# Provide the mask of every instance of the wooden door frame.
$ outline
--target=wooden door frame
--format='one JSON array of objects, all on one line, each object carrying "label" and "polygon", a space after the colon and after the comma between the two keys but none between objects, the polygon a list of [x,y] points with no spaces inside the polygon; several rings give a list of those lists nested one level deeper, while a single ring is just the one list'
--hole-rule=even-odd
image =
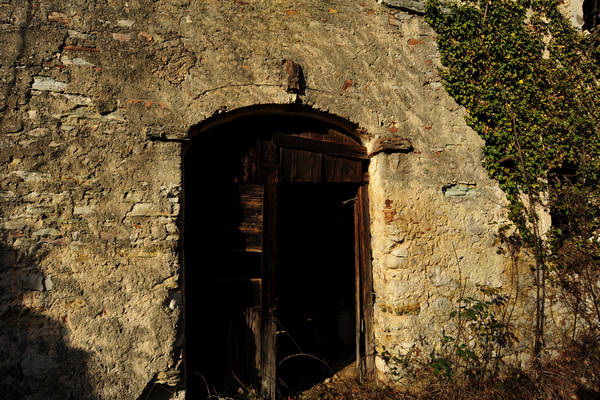
[{"label": "wooden door frame", "polygon": [[356,329],[361,333],[360,337],[361,341],[363,358],[357,363],[360,368],[360,382],[375,382],[375,354],[373,324],[373,309],[374,299],[371,243],[368,186],[368,182],[364,182],[358,189],[357,200],[355,207],[355,221],[358,221],[358,227],[354,229],[358,232],[358,243],[355,242],[355,253],[358,246],[359,260],[359,267],[357,268],[360,276],[357,282],[360,286],[358,291],[360,299],[360,326]]},{"label": "wooden door frame", "polygon": [[[375,353],[373,323],[373,306],[374,300],[370,225],[368,191],[368,181],[358,185],[353,211],[354,221],[355,290],[355,315],[356,365],[359,372],[359,378],[362,383],[375,383]],[[265,272],[271,275],[268,277],[263,275],[263,300],[262,363],[261,370],[263,374],[261,384],[262,392],[266,399],[275,400],[276,392],[276,346],[275,335],[276,307],[271,296],[274,292],[266,293],[273,290],[277,249],[276,238],[277,219],[273,217],[277,208],[277,182],[272,185],[265,185],[265,255],[271,253],[267,249],[271,248],[274,253],[269,256],[272,263],[267,260],[263,263],[265,267]],[[274,232],[274,237],[267,239],[268,231]]]},{"label": "wooden door frame", "polygon": [[[276,395],[276,363],[275,342],[276,306],[274,299],[275,269],[277,253],[277,197],[281,156],[277,149],[282,148],[320,153],[327,156],[361,163],[366,166],[369,160],[366,149],[358,139],[357,131],[342,129],[339,120],[334,131],[352,140],[343,142],[320,141],[313,138],[274,133],[271,140],[262,142],[260,150],[261,165],[259,175],[264,188],[264,203],[263,258],[261,275],[262,285],[260,320],[260,337],[259,352],[261,380],[260,389],[264,398],[274,400]],[[368,193],[368,174],[364,172],[357,181],[356,173],[350,182],[356,183],[358,187],[354,206],[355,234],[356,321],[357,357],[361,381],[368,382],[374,381],[375,376],[373,324],[373,280],[371,258],[370,227]],[[194,130],[198,134],[214,129],[209,125]],[[227,122],[215,124],[215,127],[224,127],[238,118],[233,118]],[[302,113],[301,117],[309,121],[313,119],[310,113]],[[343,182],[324,178],[321,183]],[[326,118],[320,116],[316,121],[323,122]]]},{"label": "wooden door frame", "polygon": [[265,399],[275,400],[276,394],[276,306],[274,297],[275,291],[275,268],[277,260],[277,194],[278,166],[276,162],[276,146],[271,142],[265,142],[260,145],[260,166],[264,190],[263,207],[264,207],[263,252],[262,268],[261,275],[263,284],[261,297],[262,309],[262,321],[260,337],[261,344],[260,383],[260,390]]},{"label": "wooden door frame", "polygon": [[[356,363],[361,382],[375,382],[375,358],[373,324],[373,282],[371,252],[368,183],[368,175],[365,171],[358,179],[353,181],[358,186],[354,203],[354,216],[355,234],[354,238],[355,260],[355,271]],[[359,144],[323,142],[309,137],[301,137],[284,134],[275,134],[273,144],[282,149],[314,152],[329,156],[339,157],[368,165],[367,149]],[[267,382],[263,379],[263,391],[267,399],[275,399],[276,382]],[[275,174],[272,178],[273,203],[271,212],[276,212],[277,207],[276,188],[279,177]],[[276,354],[266,355],[263,360],[276,360]],[[329,181],[325,178],[321,183],[326,183],[334,184],[339,181]],[[268,212],[266,196],[265,201],[265,216]],[[264,340],[271,345],[271,338],[264,337]],[[276,229],[277,221],[273,221],[274,225],[270,229]],[[276,378],[276,367],[271,372]],[[278,245],[272,244],[275,252]],[[268,346],[261,346],[266,352]],[[265,218],[265,231],[268,226]],[[268,191],[265,185],[265,194]],[[273,349],[276,344],[272,342]],[[268,290],[269,286],[264,286]]]}]

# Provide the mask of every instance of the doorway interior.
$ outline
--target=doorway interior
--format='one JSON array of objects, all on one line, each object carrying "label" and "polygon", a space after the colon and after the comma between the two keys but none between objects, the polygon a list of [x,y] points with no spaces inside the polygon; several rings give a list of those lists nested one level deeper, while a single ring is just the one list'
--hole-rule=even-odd
[{"label": "doorway interior", "polygon": [[349,183],[337,183],[321,184],[280,184],[278,200],[278,267],[276,273],[277,321],[276,345],[277,353],[277,376],[281,392],[292,393],[309,388],[356,361],[355,311],[354,240],[354,201],[358,185]]},{"label": "doorway interior", "polygon": [[185,191],[184,272],[186,386],[188,398],[206,398],[212,395],[236,397],[254,389],[270,399],[309,388],[353,362],[359,365],[363,380],[372,377],[374,368],[372,345],[372,291],[367,208],[366,150],[337,125],[296,113],[242,117],[204,131],[194,139],[184,158]]}]

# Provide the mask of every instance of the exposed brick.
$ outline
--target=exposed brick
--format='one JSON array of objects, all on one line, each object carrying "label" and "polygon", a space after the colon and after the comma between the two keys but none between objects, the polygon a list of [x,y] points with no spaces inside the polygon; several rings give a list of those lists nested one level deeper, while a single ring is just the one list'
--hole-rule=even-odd
[{"label": "exposed brick", "polygon": [[65,14],[57,12],[52,12],[48,15],[47,20],[50,22],[56,22],[61,24],[66,25],[70,23],[70,21],[69,17]]},{"label": "exposed brick", "polygon": [[93,47],[88,47],[73,45],[66,45],[61,49],[68,51],[80,51],[93,52],[97,52],[101,51],[97,48]]},{"label": "exposed brick", "polygon": [[148,34],[147,32],[141,31],[137,34],[138,39],[144,39],[148,42],[152,41],[153,39],[152,35]]},{"label": "exposed brick", "polygon": [[121,41],[127,41],[131,40],[132,36],[132,34],[130,33],[113,33],[112,36],[113,39]]}]

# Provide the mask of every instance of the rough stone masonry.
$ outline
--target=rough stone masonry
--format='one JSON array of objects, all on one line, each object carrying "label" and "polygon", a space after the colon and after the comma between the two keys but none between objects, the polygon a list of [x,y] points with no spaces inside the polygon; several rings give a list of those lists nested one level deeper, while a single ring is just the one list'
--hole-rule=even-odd
[{"label": "rough stone masonry", "polygon": [[[481,284],[519,295],[514,315],[521,341],[512,361],[521,362],[529,347],[534,304],[528,292],[532,282],[525,253],[515,267],[508,253],[499,252],[498,228],[506,222],[503,194],[482,168],[481,138],[464,124],[464,111],[444,92],[436,69],[440,66],[434,34],[418,13],[379,4],[375,1],[201,0],[0,0],[0,392],[5,399],[137,399],[148,385],[161,384],[173,388],[173,396],[183,397],[182,366],[182,147],[191,128],[210,117],[249,106],[294,103],[349,120],[361,128],[363,144],[371,150],[379,138],[401,137],[411,141],[413,151],[406,153],[379,153],[370,160],[370,206],[375,303],[374,318],[376,348],[403,354],[415,346],[434,346],[457,298],[460,276],[471,290]],[[305,94],[288,93],[281,61],[289,59],[302,66],[306,80]],[[386,380],[386,363],[377,356],[378,378]],[[560,331],[560,323],[548,322]]]}]

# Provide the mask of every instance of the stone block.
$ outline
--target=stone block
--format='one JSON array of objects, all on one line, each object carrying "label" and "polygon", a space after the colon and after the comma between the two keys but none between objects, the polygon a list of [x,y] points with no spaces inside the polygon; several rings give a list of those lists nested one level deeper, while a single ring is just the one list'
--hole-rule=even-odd
[{"label": "stone block", "polygon": [[43,91],[58,92],[63,92],[67,86],[67,83],[61,82],[49,77],[39,76],[35,76],[32,86],[32,89],[37,90]]},{"label": "stone block", "polygon": [[89,38],[90,36],[87,34],[85,34],[76,30],[69,29],[67,32],[68,32],[68,36],[71,38],[82,40],[85,40]]},{"label": "stone block", "polygon": [[453,184],[444,185],[442,189],[444,196],[449,197],[474,197],[479,195],[479,194],[474,184],[453,183]]},{"label": "stone block", "polygon": [[452,273],[448,269],[444,269],[436,265],[429,268],[429,277],[431,284],[435,287],[445,287],[449,285],[452,281]]},{"label": "stone block", "polygon": [[51,278],[51,275],[48,275],[48,276],[44,278],[43,282],[45,290],[49,291],[53,289],[54,287],[54,283]]},{"label": "stone block", "polygon": [[88,215],[93,213],[95,209],[95,206],[75,206],[73,210],[73,214],[76,215]]},{"label": "stone block", "polygon": [[61,236],[62,234],[59,230],[52,228],[44,228],[34,232],[32,235],[34,237],[46,237],[55,238]]},{"label": "stone block", "polygon": [[127,216],[131,217],[132,216],[154,216],[165,215],[165,213],[160,211],[154,204],[150,203],[137,203],[133,205],[133,206],[130,212],[127,213]]},{"label": "stone block", "polygon": [[127,19],[121,19],[123,20],[118,20],[117,23],[118,26],[124,28],[130,28],[134,25],[134,21]]},{"label": "stone block", "polygon": [[84,59],[79,57],[75,57],[72,61],[72,64],[78,66],[93,66],[95,65],[91,63]]},{"label": "stone block", "polygon": [[378,0],[378,2],[391,7],[399,8],[412,11],[419,13],[424,13],[426,1],[422,0]]},{"label": "stone block", "polygon": [[408,264],[408,258],[404,257],[398,257],[390,254],[385,256],[385,267],[389,269],[397,269],[406,267]]},{"label": "stone block", "polygon": [[86,96],[74,95],[65,94],[64,96],[72,103],[79,106],[88,106],[92,105],[92,99]]},{"label": "stone block", "polygon": [[22,288],[28,290],[40,291],[44,291],[44,276],[40,273],[32,273],[26,276],[21,280],[22,284]]},{"label": "stone block", "polygon": [[6,230],[20,230],[24,229],[27,225],[29,221],[21,220],[10,220],[4,222],[0,224],[0,228]]}]

